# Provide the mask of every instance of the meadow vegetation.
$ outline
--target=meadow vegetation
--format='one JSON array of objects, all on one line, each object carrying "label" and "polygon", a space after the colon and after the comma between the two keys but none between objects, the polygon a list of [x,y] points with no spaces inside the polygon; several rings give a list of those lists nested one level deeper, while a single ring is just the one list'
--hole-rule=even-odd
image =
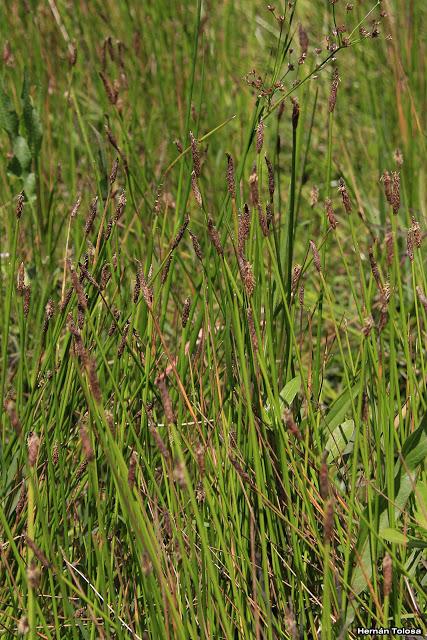
[{"label": "meadow vegetation", "polygon": [[268,5],[257,0],[79,0],[15,0],[0,9],[2,68],[0,82],[0,308],[1,312],[0,361],[0,638],[62,639],[340,639],[356,637],[357,627],[405,627],[426,633],[427,583],[427,432],[426,123],[427,105],[426,4],[421,0],[294,0]]}]

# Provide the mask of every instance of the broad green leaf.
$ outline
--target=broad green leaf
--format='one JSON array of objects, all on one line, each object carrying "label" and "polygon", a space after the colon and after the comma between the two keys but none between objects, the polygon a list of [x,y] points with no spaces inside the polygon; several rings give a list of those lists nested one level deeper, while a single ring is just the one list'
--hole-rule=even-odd
[{"label": "broad green leaf", "polygon": [[379,536],[383,539],[387,541],[392,543],[406,545],[408,541],[407,537],[397,530],[392,528],[386,528],[379,531]]},{"label": "broad green leaf", "polygon": [[13,107],[12,101],[5,92],[3,88],[0,83],[0,127],[6,131],[11,139],[12,139],[18,135],[19,125],[19,119],[17,114]]},{"label": "broad green leaf", "polygon": [[350,408],[352,399],[356,398],[360,388],[360,381],[356,381],[350,391],[347,388],[333,403],[325,417],[326,426],[330,434],[334,429],[345,421],[346,415]]},{"label": "broad green leaf", "polygon": [[299,391],[301,387],[301,379],[299,375],[298,375],[287,383],[280,393],[281,398],[289,405],[291,404]]},{"label": "broad green leaf", "polygon": [[341,456],[345,453],[348,453],[347,448],[354,443],[354,420],[347,420],[336,428],[330,435],[326,444],[325,448],[328,453],[328,461],[330,462]]},{"label": "broad green leaf", "polygon": [[30,150],[26,139],[21,136],[17,136],[13,142],[13,148],[14,154],[20,165],[22,172],[26,172],[30,167],[32,158]]}]

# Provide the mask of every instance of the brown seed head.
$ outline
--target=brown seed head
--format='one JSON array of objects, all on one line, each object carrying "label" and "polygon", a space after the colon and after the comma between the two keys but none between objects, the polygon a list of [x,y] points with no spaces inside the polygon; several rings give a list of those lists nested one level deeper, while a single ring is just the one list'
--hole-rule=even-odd
[{"label": "brown seed head", "polygon": [[23,191],[18,195],[17,199],[16,212],[16,216],[18,220],[20,219],[23,211],[25,198],[24,191]]},{"label": "brown seed head", "polygon": [[86,220],[85,226],[85,230],[86,236],[90,234],[93,228],[93,224],[97,213],[98,200],[98,196],[95,196],[91,202],[88,216]]},{"label": "brown seed head", "polygon": [[236,198],[235,176],[234,169],[234,164],[232,156],[228,153],[226,153],[227,159],[227,172],[226,176],[227,180],[227,189],[229,193],[233,200]]},{"label": "brown seed head", "polygon": [[253,316],[252,308],[250,306],[247,311],[247,312],[249,331],[250,336],[253,349],[255,353],[258,351],[258,340],[256,332],[255,324]]},{"label": "brown seed head", "polygon": [[363,333],[366,338],[369,336],[374,326],[374,321],[372,315],[368,315],[364,320],[364,324],[362,330]]},{"label": "brown seed head", "polygon": [[22,432],[22,427],[19,419],[17,413],[15,403],[11,398],[5,399],[4,407],[11,423],[11,424],[15,431],[18,436]]},{"label": "brown seed head", "polygon": [[182,327],[185,328],[188,322],[191,304],[191,300],[190,297],[187,297],[184,302],[182,314]]},{"label": "brown seed head", "polygon": [[157,383],[160,393],[163,407],[166,419],[168,424],[176,424],[175,416],[173,411],[172,402],[167,386],[165,376],[163,375],[158,379]]},{"label": "brown seed head", "polygon": [[130,323],[128,320],[123,327],[123,331],[120,342],[118,347],[117,356],[120,359],[123,355],[126,346],[128,333],[129,329]]},{"label": "brown seed head", "polygon": [[396,216],[399,210],[401,202],[400,197],[400,177],[399,173],[394,171],[392,174],[392,200],[391,204],[392,204],[393,212]]},{"label": "brown seed head", "polygon": [[243,209],[243,213],[239,215],[238,226],[238,254],[243,255],[245,243],[249,237],[250,231],[250,224],[251,216],[249,208],[246,202]]},{"label": "brown seed head", "polygon": [[299,264],[295,264],[292,271],[291,290],[292,294],[295,295],[299,282],[302,271],[302,266]]},{"label": "brown seed head", "polygon": [[200,190],[197,182],[197,178],[196,174],[193,169],[191,176],[191,185],[193,194],[196,201],[199,207],[202,207],[202,198]]},{"label": "brown seed head", "polygon": [[414,260],[414,236],[412,228],[410,228],[407,233],[407,254],[409,258],[409,259],[412,263]]},{"label": "brown seed head", "polygon": [[75,42],[76,41],[72,41],[69,46],[68,57],[69,67],[73,67],[76,65],[78,53],[77,46]]},{"label": "brown seed head", "polygon": [[310,241],[310,246],[313,256],[313,260],[315,267],[319,274],[320,272],[321,274],[321,262],[319,253],[315,244],[311,239]]},{"label": "brown seed head", "polygon": [[201,263],[203,260],[203,255],[199,241],[196,235],[190,231],[190,235],[195,253],[197,257],[200,261]]},{"label": "brown seed head", "polygon": [[300,111],[298,100],[294,97],[291,98],[293,106],[292,117],[292,124],[294,131],[297,128],[299,119]]},{"label": "brown seed head", "polygon": [[214,225],[213,221],[210,217],[208,220],[208,234],[211,240],[211,241],[215,248],[217,253],[220,257],[224,257],[224,252],[218,231]]},{"label": "brown seed head", "polygon": [[84,454],[86,458],[89,462],[94,460],[95,456],[92,447],[90,437],[85,427],[81,425],[79,432],[81,443]]},{"label": "brown seed head", "polygon": [[119,161],[118,157],[116,157],[113,163],[109,178],[110,187],[111,186],[112,186],[116,180],[119,165]]},{"label": "brown seed head", "polygon": [[22,260],[21,262],[18,269],[17,282],[17,291],[18,295],[22,296],[24,292],[25,286],[25,270],[24,263]]},{"label": "brown seed head", "polygon": [[387,264],[390,266],[393,262],[394,252],[394,248],[393,235],[391,231],[390,230],[386,233],[385,238],[386,252]]},{"label": "brown seed head", "polygon": [[19,620],[17,624],[17,631],[19,635],[27,635],[30,629],[29,622],[27,616],[22,616]]},{"label": "brown seed head", "polygon": [[345,210],[347,214],[350,214],[352,210],[352,206],[346,186],[344,181],[342,177],[339,180],[339,185],[338,190],[341,194],[343,205]]},{"label": "brown seed head", "polygon": [[333,113],[336,104],[337,94],[338,87],[340,80],[337,67],[335,68],[333,74],[329,99],[328,109],[329,113]]},{"label": "brown seed head", "polygon": [[168,255],[161,273],[161,283],[162,285],[166,282],[169,272],[173,257],[173,255],[172,250]]},{"label": "brown seed head", "polygon": [[188,226],[190,219],[188,214],[186,214],[185,218],[183,223],[179,229],[172,243],[171,247],[171,251],[172,251],[177,248],[182,239],[185,232]]},{"label": "brown seed head", "polygon": [[275,185],[274,172],[273,166],[271,162],[268,158],[269,157],[265,156],[265,161],[267,166],[268,178],[268,186],[269,190],[270,202],[273,202],[273,198],[275,189]]},{"label": "brown seed head", "polygon": [[191,131],[189,133],[191,148],[193,163],[193,169],[196,177],[200,177],[201,173],[200,156],[198,148],[198,144],[196,139]]},{"label": "brown seed head", "polygon": [[417,286],[416,289],[417,295],[420,302],[424,308],[424,309],[427,314],[427,297],[424,293],[420,286]]},{"label": "brown seed head", "polygon": [[369,247],[369,259],[372,272],[373,276],[378,287],[382,292],[383,287],[382,286],[381,278],[377,262],[376,262],[374,254],[373,247],[371,247],[373,246]]},{"label": "brown seed head", "polygon": [[115,211],[114,220],[115,223],[122,217],[124,209],[127,203],[126,194],[125,190],[122,190],[120,194],[118,199],[117,204]]},{"label": "brown seed head", "polygon": [[261,118],[258,124],[256,132],[256,149],[257,155],[261,153],[264,141],[264,123],[262,118]]},{"label": "brown seed head", "polygon": [[251,263],[247,259],[240,255],[238,258],[241,276],[246,292],[249,297],[253,294],[256,284]]},{"label": "brown seed head", "polygon": [[102,71],[100,71],[99,74],[103,83],[105,91],[107,95],[109,102],[113,105],[117,104],[118,98],[118,90],[116,84],[110,81],[109,77]]},{"label": "brown seed head", "polygon": [[413,235],[414,241],[417,248],[421,248],[422,239],[422,235],[420,227],[420,225],[416,220],[414,216],[411,216],[412,225],[411,228]]},{"label": "brown seed head", "polygon": [[331,199],[327,198],[325,201],[325,209],[329,224],[332,229],[335,230],[338,224],[333,208]]},{"label": "brown seed head", "polygon": [[69,260],[68,265],[70,272],[72,284],[78,300],[78,303],[82,309],[87,310],[87,298],[82,285],[72,263]]},{"label": "brown seed head", "polygon": [[385,195],[388,203],[393,206],[393,198],[392,179],[389,172],[388,171],[384,171],[380,179],[383,182]]},{"label": "brown seed head", "polygon": [[27,319],[29,312],[30,308],[31,296],[31,289],[30,285],[24,286],[24,290],[23,297],[24,295],[23,308],[24,315]]},{"label": "brown seed head", "polygon": [[132,451],[130,458],[128,472],[128,485],[131,490],[133,489],[135,482],[136,467],[137,461],[137,455],[135,451]]},{"label": "brown seed head", "polygon": [[34,467],[36,463],[38,455],[40,444],[40,439],[35,432],[30,432],[27,442],[28,450],[28,463],[30,467]]},{"label": "brown seed head", "polygon": [[317,186],[315,185],[312,186],[310,193],[310,204],[312,208],[318,203],[319,197],[319,190]]}]

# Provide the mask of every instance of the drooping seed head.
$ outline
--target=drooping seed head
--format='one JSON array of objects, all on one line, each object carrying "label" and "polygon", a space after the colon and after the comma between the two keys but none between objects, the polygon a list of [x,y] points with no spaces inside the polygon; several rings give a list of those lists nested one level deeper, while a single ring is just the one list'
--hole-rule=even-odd
[{"label": "drooping seed head", "polygon": [[110,187],[111,186],[112,186],[116,180],[119,165],[119,161],[118,157],[116,157],[113,163],[109,178]]},{"label": "drooping seed head", "polygon": [[217,253],[220,257],[224,257],[224,252],[220,238],[219,234],[211,218],[208,218],[208,234],[215,249]]},{"label": "drooping seed head", "polygon": [[181,241],[188,226],[190,219],[188,214],[187,213],[185,217],[183,223],[179,229],[171,245],[171,251],[175,250],[178,246]]},{"label": "drooping seed head", "polygon": [[199,241],[196,235],[190,231],[190,235],[195,253],[200,262],[203,262],[203,255]]},{"label": "drooping seed head", "polygon": [[191,300],[190,297],[187,297],[184,302],[182,314],[182,327],[185,328],[188,322],[191,304]]},{"label": "drooping seed head", "polygon": [[35,432],[30,432],[27,442],[28,450],[28,463],[30,467],[34,467],[36,463],[39,451],[40,443],[40,439]]},{"label": "drooping seed head", "polygon": [[332,200],[328,197],[325,201],[325,209],[329,224],[332,229],[335,230],[338,224],[334,211],[332,204]]},{"label": "drooping seed head", "polygon": [[98,202],[98,196],[95,196],[91,202],[89,209],[89,213],[85,224],[85,231],[86,235],[90,234],[93,228],[93,225],[95,218],[97,214]]},{"label": "drooping seed head", "polygon": [[197,177],[193,169],[191,176],[191,185],[193,194],[196,201],[199,207],[202,207],[202,198],[200,190],[197,181]]}]

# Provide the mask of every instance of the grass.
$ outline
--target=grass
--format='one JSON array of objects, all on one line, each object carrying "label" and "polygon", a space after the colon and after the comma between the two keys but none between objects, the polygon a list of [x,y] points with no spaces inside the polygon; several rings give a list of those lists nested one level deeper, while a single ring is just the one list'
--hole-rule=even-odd
[{"label": "grass", "polygon": [[396,0],[345,3],[301,0],[272,10],[251,0],[226,2],[80,2],[13,2],[0,23],[4,59],[0,85],[1,164],[0,265],[1,342],[0,637],[67,639],[354,638],[358,627],[426,629],[427,429],[425,200],[426,6],[419,0],[402,5]]}]

